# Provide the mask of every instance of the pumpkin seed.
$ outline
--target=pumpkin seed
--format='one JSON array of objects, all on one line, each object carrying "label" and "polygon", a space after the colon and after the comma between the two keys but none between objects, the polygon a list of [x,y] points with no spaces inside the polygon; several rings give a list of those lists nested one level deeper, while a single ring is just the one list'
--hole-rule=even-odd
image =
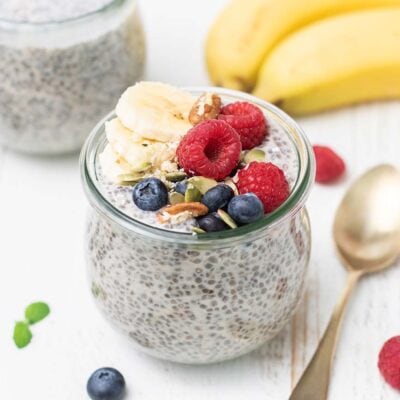
[{"label": "pumpkin seed", "polygon": [[176,204],[185,202],[185,196],[180,193],[176,192],[171,192],[169,195],[169,202],[171,205],[175,205]]},{"label": "pumpkin seed", "polygon": [[217,212],[220,217],[229,227],[233,229],[237,228],[237,224],[235,222],[230,216],[228,213],[221,209],[217,209],[219,210]]},{"label": "pumpkin seed", "polygon": [[168,181],[173,182],[178,182],[184,180],[187,176],[187,174],[185,172],[181,171],[177,171],[175,172],[171,172],[166,174],[165,176]]},{"label": "pumpkin seed", "polygon": [[233,178],[229,178],[225,180],[224,183],[230,187],[231,187],[233,191],[235,196],[239,195],[239,191],[238,191],[237,187],[232,179]]},{"label": "pumpkin seed", "polygon": [[264,151],[260,149],[255,148],[247,152],[244,156],[243,161],[247,164],[248,164],[254,161],[265,161],[265,155],[266,155]]},{"label": "pumpkin seed", "polygon": [[190,178],[189,178],[188,182],[193,184],[200,192],[200,193],[204,195],[208,190],[216,186],[218,183],[217,181],[213,179],[200,176],[195,176]]},{"label": "pumpkin seed", "polygon": [[202,234],[207,232],[202,229],[198,227],[194,226],[193,225],[192,230],[193,232],[198,234]]},{"label": "pumpkin seed", "polygon": [[131,170],[133,171],[131,172],[144,172],[150,169],[152,165],[150,162],[144,162]]},{"label": "pumpkin seed", "polygon": [[185,202],[200,202],[202,195],[198,188],[192,184],[190,183],[188,183],[187,190],[186,188],[184,199]]},{"label": "pumpkin seed", "polygon": [[122,174],[117,177],[117,180],[120,185],[125,186],[133,186],[142,180],[143,180],[144,176],[144,174],[130,173],[128,174]]}]

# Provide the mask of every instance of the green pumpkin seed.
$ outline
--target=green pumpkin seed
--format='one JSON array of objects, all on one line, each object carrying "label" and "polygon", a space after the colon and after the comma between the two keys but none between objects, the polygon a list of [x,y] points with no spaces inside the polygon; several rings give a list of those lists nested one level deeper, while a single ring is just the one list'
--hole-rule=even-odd
[{"label": "green pumpkin seed", "polygon": [[169,195],[169,202],[172,206],[173,205],[185,202],[185,196],[180,193],[176,192],[171,192]]},{"label": "green pumpkin seed", "polygon": [[188,182],[193,184],[200,192],[200,193],[204,195],[208,190],[216,186],[217,186],[218,182],[217,181],[213,179],[200,176],[194,176],[189,179]]},{"label": "green pumpkin seed", "polygon": [[144,172],[148,170],[152,167],[152,164],[149,162],[145,162],[132,169],[132,172]]},{"label": "green pumpkin seed", "polygon": [[202,195],[201,193],[197,187],[190,183],[189,183],[186,190],[184,198],[185,203],[186,202],[199,202],[201,199]]},{"label": "green pumpkin seed", "polygon": [[243,161],[247,164],[248,164],[254,161],[261,161],[259,162],[265,161],[265,157],[266,155],[264,151],[260,149],[255,148],[247,152],[244,156]]},{"label": "green pumpkin seed", "polygon": [[194,226],[193,225],[192,230],[193,232],[198,234],[202,234],[207,232],[202,229],[198,227]]},{"label": "green pumpkin seed", "polygon": [[237,224],[235,222],[230,216],[230,215],[223,210],[219,208],[217,212],[220,217],[229,227],[233,229],[237,228]]},{"label": "green pumpkin seed", "polygon": [[239,195],[239,191],[238,191],[237,187],[231,178],[229,178],[225,180],[224,183],[225,184],[230,187],[231,187],[233,191],[235,196]]},{"label": "green pumpkin seed", "polygon": [[132,186],[136,184],[141,181],[144,177],[144,174],[131,173],[129,174],[122,174],[117,177],[117,180],[120,185],[125,186]]},{"label": "green pumpkin seed", "polygon": [[184,180],[187,176],[187,174],[185,172],[181,171],[177,171],[175,172],[171,172],[166,174],[165,176],[168,181],[173,182],[178,182]]}]

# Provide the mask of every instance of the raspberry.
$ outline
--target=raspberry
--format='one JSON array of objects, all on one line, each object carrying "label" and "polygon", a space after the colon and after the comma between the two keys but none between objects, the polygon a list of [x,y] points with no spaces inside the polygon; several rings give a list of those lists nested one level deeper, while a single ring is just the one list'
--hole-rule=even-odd
[{"label": "raspberry", "polygon": [[241,140],[243,150],[251,149],[261,144],[266,136],[268,129],[266,120],[261,110],[255,105],[245,102],[236,102],[224,106],[221,110],[218,118],[225,121],[237,131]]},{"label": "raspberry", "polygon": [[235,130],[224,121],[214,120],[208,120],[197,125],[193,128],[184,136],[179,145],[177,151],[177,155],[179,164],[189,175],[199,175],[220,180],[228,176],[232,170],[236,167],[239,161],[241,152],[241,144],[239,136]]},{"label": "raspberry", "polygon": [[345,164],[342,158],[331,149],[329,147],[314,145],[313,148],[316,160],[316,181],[320,183],[330,183],[335,181],[344,174],[345,170]]},{"label": "raspberry", "polygon": [[380,371],[386,382],[396,389],[400,389],[400,336],[396,336],[386,341],[381,350],[379,354],[378,367]]},{"label": "raspberry", "polygon": [[240,194],[249,193],[253,193],[260,199],[264,206],[264,211],[268,213],[273,211],[281,205],[289,196],[289,185],[282,170],[275,165],[271,163],[258,162],[254,161],[249,164],[247,168],[243,169],[238,172],[238,179],[237,186]]}]

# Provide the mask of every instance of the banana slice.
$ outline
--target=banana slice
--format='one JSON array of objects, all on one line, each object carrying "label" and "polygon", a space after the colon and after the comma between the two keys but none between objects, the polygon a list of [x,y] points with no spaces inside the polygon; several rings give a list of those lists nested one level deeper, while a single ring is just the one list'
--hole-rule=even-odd
[{"label": "banana slice", "polygon": [[103,151],[99,156],[99,160],[102,168],[102,171],[107,180],[111,182],[118,182],[118,176],[128,174],[131,172],[131,168],[129,164],[124,160],[119,157],[113,150],[110,144],[107,144]]},{"label": "banana slice", "polygon": [[109,142],[111,137],[119,132],[120,132],[120,134],[125,136],[130,142],[134,142],[139,143],[143,142],[145,139],[136,133],[126,128],[121,122],[118,118],[115,118],[111,120],[106,122],[105,125],[106,136]]},{"label": "banana slice", "polygon": [[164,162],[173,160],[175,158],[178,142],[163,143],[161,142],[145,139],[126,128],[122,125],[118,118],[116,118],[106,123],[105,127],[107,139],[112,150],[115,154],[115,158],[119,160],[123,160],[125,164],[129,166],[129,172],[135,172],[143,170],[144,167],[149,165],[153,168],[160,168]]},{"label": "banana slice", "polygon": [[149,162],[151,156],[149,153],[150,143],[142,138],[139,142],[137,135],[124,127],[117,118],[105,124],[105,128],[108,141],[113,151],[123,159],[130,165],[131,171],[139,169],[145,164]]},{"label": "banana slice", "polygon": [[126,128],[147,139],[156,140],[162,142],[173,142],[177,141],[192,127],[188,119],[189,114],[195,100],[190,94],[166,84],[154,82],[140,82],[126,90],[122,95],[116,107],[116,113],[121,122]]}]

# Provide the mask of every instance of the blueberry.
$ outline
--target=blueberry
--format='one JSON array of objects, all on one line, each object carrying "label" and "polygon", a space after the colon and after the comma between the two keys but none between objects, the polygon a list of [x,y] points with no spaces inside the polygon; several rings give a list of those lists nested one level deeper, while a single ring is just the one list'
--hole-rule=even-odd
[{"label": "blueberry", "polygon": [[264,208],[262,203],[256,195],[252,193],[249,193],[237,196],[232,198],[228,205],[228,214],[239,224],[247,224],[255,221],[263,217],[264,213]]},{"label": "blueberry", "polygon": [[202,203],[208,207],[210,212],[214,212],[221,208],[225,207],[229,202],[234,195],[233,189],[229,186],[224,184],[220,184],[215,186],[207,191],[204,195],[202,199]]},{"label": "blueberry", "polygon": [[143,180],[136,185],[133,190],[133,200],[137,207],[143,210],[148,211],[155,211],[165,206],[168,202],[168,191],[166,187],[162,181],[156,178],[148,178]]},{"label": "blueberry", "polygon": [[92,400],[118,400],[122,399],[125,393],[125,382],[124,378],[120,372],[113,368],[100,368],[93,373],[90,377],[87,383],[87,391],[89,395]]},{"label": "blueberry", "polygon": [[185,195],[185,194],[187,187],[188,183],[187,180],[182,180],[184,181],[177,182],[175,185],[175,191],[183,195]]},{"label": "blueberry", "polygon": [[213,212],[215,213],[208,214],[198,219],[197,220],[198,224],[200,228],[207,232],[216,232],[225,230],[229,228],[222,220],[217,213]]}]

